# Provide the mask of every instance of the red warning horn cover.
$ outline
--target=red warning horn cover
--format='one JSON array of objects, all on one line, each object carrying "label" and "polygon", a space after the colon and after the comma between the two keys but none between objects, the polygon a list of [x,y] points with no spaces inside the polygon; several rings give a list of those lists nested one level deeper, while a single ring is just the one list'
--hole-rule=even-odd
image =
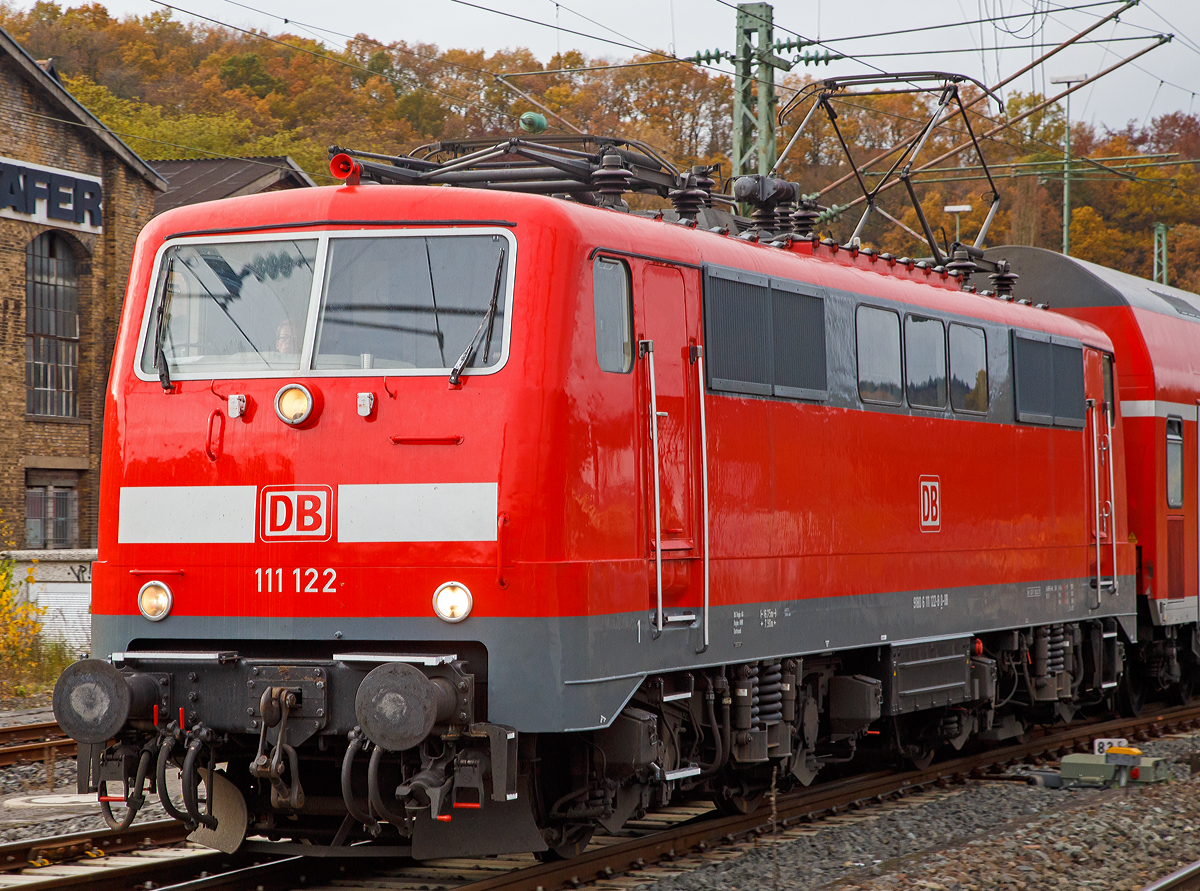
[{"label": "red warning horn cover", "polygon": [[345,180],[346,185],[359,185],[362,169],[361,165],[347,154],[343,152],[333,156],[330,161],[330,171],[335,178]]}]

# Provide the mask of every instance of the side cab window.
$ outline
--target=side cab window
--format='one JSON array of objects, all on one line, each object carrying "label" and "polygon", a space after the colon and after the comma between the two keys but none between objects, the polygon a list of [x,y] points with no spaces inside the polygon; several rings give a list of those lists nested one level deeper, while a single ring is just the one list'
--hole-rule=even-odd
[{"label": "side cab window", "polygon": [[593,263],[593,286],[597,360],[601,369],[606,372],[629,373],[633,366],[633,333],[630,270],[624,261],[598,256]]}]

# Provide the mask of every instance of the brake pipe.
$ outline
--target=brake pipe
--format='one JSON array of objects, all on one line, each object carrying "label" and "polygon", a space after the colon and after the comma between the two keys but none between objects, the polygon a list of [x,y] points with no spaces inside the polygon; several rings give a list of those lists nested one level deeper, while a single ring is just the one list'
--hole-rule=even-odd
[{"label": "brake pipe", "polygon": [[186,813],[181,812],[172,802],[167,788],[166,777],[167,766],[176,741],[174,735],[168,734],[160,745],[156,769],[156,780],[160,801],[168,815],[187,824],[191,830],[198,827]]},{"label": "brake pipe", "polygon": [[351,780],[353,763],[357,754],[363,745],[363,737],[360,728],[356,726],[348,733],[349,743],[346,753],[343,759],[341,773],[341,789],[344,802],[348,812],[353,819],[363,824],[372,836],[378,836],[382,830],[379,824],[369,813],[365,813],[359,809],[354,797]]}]

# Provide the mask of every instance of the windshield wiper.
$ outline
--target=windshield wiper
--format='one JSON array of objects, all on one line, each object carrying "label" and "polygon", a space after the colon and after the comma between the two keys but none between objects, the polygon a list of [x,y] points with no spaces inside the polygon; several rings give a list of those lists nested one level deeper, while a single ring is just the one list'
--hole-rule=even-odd
[{"label": "windshield wiper", "polygon": [[154,339],[154,361],[162,387],[167,392],[171,391],[173,387],[168,364],[163,347],[163,343],[166,332],[165,322],[168,305],[173,294],[171,287],[171,279],[175,257],[173,252],[165,270],[163,291],[156,315],[156,323]]},{"label": "windshield wiper", "polygon": [[485,362],[489,353],[494,319],[502,283],[505,257],[505,251],[501,247],[492,296],[485,317],[466,348],[453,367],[449,377],[450,386],[458,386],[461,372],[476,350],[480,336],[486,329],[487,333],[488,351],[485,351]]}]

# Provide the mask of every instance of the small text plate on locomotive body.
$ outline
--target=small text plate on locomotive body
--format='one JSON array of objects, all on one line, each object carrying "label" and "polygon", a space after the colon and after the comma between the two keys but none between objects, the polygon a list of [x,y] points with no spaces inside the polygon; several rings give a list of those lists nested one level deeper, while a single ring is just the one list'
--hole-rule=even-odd
[{"label": "small text plate on locomotive body", "polygon": [[931,608],[942,609],[949,605],[949,592],[936,592],[927,594],[913,595],[913,609],[927,609]]},{"label": "small text plate on locomotive body", "polygon": [[939,532],[941,528],[941,514],[940,477],[933,475],[922,475],[919,479],[920,488],[919,499],[920,531],[925,532]]}]

